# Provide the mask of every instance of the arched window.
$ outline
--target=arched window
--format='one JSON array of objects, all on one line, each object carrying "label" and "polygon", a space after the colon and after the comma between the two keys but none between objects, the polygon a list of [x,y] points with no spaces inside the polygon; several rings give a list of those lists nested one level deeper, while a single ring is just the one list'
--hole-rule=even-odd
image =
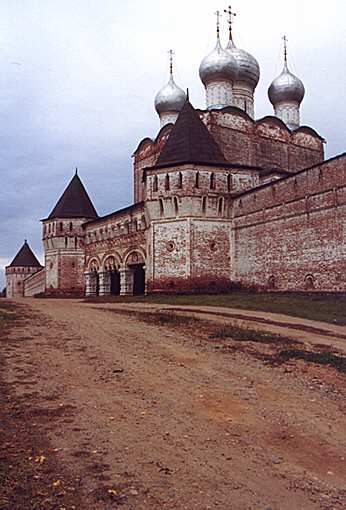
[{"label": "arched window", "polygon": [[163,200],[161,199],[159,199],[160,215],[160,217],[163,217],[164,215],[164,207]]},{"label": "arched window", "polygon": [[274,289],[275,287],[275,279],[273,275],[271,275],[268,280],[268,288],[270,289]]},{"label": "arched window", "polygon": [[178,200],[177,197],[175,197],[173,198],[174,208],[175,216],[178,216],[179,212]]},{"label": "arched window", "polygon": [[158,191],[158,178],[156,174],[153,179],[153,191]]},{"label": "arched window", "polygon": [[77,237],[74,237],[75,250],[77,247]]},{"label": "arched window", "polygon": [[228,174],[227,177],[227,190],[230,191],[231,191],[231,184],[232,186],[231,178],[231,174]]},{"label": "arched window", "polygon": [[60,222],[59,227],[61,233],[63,230],[63,222]]},{"label": "arched window", "polygon": [[215,175],[216,174],[212,173],[210,175],[210,189],[213,190],[215,189]]},{"label": "arched window", "polygon": [[313,275],[310,274],[306,276],[304,280],[305,288],[307,290],[313,290],[315,287],[315,280],[313,276]]},{"label": "arched window", "polygon": [[73,224],[71,221],[69,224],[69,227],[70,233],[73,229]]},{"label": "arched window", "polygon": [[197,172],[195,178],[195,188],[197,188],[198,190],[199,186],[199,177],[200,175],[198,171]]},{"label": "arched window", "polygon": [[179,172],[178,177],[178,188],[181,189],[182,189],[183,185],[183,177],[181,172]]},{"label": "arched window", "polygon": [[67,248],[68,244],[68,239],[69,238],[65,237],[65,248]]},{"label": "arched window", "polygon": [[206,214],[206,211],[207,199],[208,198],[204,197],[202,199],[202,213],[205,217]]},{"label": "arched window", "polygon": [[165,179],[165,189],[166,191],[170,189],[170,179],[169,174],[166,174]]}]

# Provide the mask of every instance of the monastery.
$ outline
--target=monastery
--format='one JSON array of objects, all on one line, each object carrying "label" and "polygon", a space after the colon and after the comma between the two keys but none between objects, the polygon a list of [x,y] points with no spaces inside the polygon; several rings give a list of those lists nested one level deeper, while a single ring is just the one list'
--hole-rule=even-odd
[{"label": "monastery", "polygon": [[129,295],[147,293],[172,293],[227,292],[236,287],[276,291],[346,292],[346,153],[328,160],[324,159],[324,140],[313,128],[300,125],[300,107],[305,91],[302,81],[289,70],[285,40],[283,70],[269,87],[268,94],[275,113],[260,119],[254,120],[254,93],[260,77],[260,68],[256,59],[246,51],[236,47],[232,33],[232,13],[229,9],[229,39],[226,48],[221,46],[218,19],[216,47],[201,62],[199,72],[206,94],[206,109],[194,109],[187,94],[174,82],[171,52],[169,82],[155,97],[155,106],[162,125],[155,139],[143,138],[134,153],[134,204],[100,218],[77,172],[49,215],[42,222],[45,265],[41,266],[26,241],[6,271],[7,296]]}]

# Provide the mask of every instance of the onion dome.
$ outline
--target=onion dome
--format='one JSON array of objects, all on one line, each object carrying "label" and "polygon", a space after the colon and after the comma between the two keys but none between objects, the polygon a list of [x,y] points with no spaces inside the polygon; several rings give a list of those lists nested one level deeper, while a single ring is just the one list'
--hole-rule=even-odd
[{"label": "onion dome", "polygon": [[238,70],[237,81],[246,83],[253,89],[255,89],[259,81],[260,75],[260,70],[259,65],[256,59],[250,54],[244,50],[236,47],[232,39],[230,39],[228,44],[226,48],[227,52],[231,54],[235,59],[238,66]]},{"label": "onion dome", "polygon": [[303,84],[301,80],[290,72],[288,68],[286,59],[285,57],[285,62],[284,67],[280,75],[273,81],[268,90],[268,94],[270,102],[274,105],[279,103],[292,101],[296,102],[300,104],[304,97],[305,93],[305,89]]},{"label": "onion dome", "polygon": [[174,82],[173,75],[171,74],[168,82],[157,94],[155,98],[155,108],[158,114],[170,112],[180,112],[185,103],[186,99],[186,95],[184,91]]},{"label": "onion dome", "polygon": [[227,51],[222,48],[220,41],[218,36],[216,46],[214,50],[202,60],[199,70],[200,78],[204,85],[214,81],[229,81],[233,83],[236,80],[238,72],[238,64],[234,57]]},{"label": "onion dome", "polygon": [[155,98],[155,109],[159,115],[170,112],[180,112],[184,105],[186,100],[186,94],[175,82],[173,76],[173,51],[171,50],[169,51],[170,57],[170,75],[168,83],[158,92]]}]

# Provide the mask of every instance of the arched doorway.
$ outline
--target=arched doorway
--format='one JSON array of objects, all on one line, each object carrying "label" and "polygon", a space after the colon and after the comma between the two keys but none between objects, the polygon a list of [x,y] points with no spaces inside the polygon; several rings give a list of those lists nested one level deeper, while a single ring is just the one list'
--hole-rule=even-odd
[{"label": "arched doorway", "polygon": [[132,277],[132,295],[141,295],[145,294],[145,261],[143,255],[138,251],[132,251],[128,256],[126,260],[126,265],[129,270]]},{"label": "arched doorway", "polygon": [[110,273],[110,294],[113,295],[119,295],[120,293],[120,275],[119,271],[115,270],[111,270]]},{"label": "arched doorway", "polygon": [[110,255],[112,256],[107,257],[104,263],[104,267],[106,272],[107,272],[109,280],[109,293],[112,295],[119,295],[120,293],[120,275],[118,265],[114,256]]},{"label": "arched doorway", "polygon": [[145,292],[145,273],[144,264],[136,264],[131,267],[133,274],[133,294],[136,295],[143,295]]}]

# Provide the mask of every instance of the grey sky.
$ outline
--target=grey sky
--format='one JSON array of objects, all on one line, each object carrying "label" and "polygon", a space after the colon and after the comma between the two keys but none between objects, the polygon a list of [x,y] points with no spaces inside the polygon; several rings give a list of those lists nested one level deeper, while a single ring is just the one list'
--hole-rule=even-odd
[{"label": "grey sky", "polygon": [[[204,90],[198,76],[199,62],[215,45],[215,10],[227,8],[227,1],[176,0],[172,2],[155,0],[122,2],[115,0],[0,0],[0,113],[1,117],[0,152],[0,287],[4,284],[2,267],[11,260],[25,237],[42,261],[41,229],[39,219],[47,216],[69,181],[76,165],[99,214],[105,214],[132,202],[132,152],[143,137],[156,135],[160,125],[153,106],[154,95],[167,79],[168,67],[168,49],[173,48],[176,54],[176,81],[184,88],[189,87],[191,101],[197,107],[204,107]],[[281,37],[285,33],[289,40],[289,66],[305,83],[306,95],[302,107],[302,123],[313,126],[327,141],[326,156],[330,157],[346,150],[346,141],[344,136],[346,69],[346,0],[332,0],[328,3],[314,0],[267,0],[263,2],[252,0],[233,0],[232,6],[238,14],[234,26],[235,44],[251,52],[261,64],[261,78],[256,95],[256,118],[273,113],[266,92],[271,80],[282,70]],[[223,43],[227,38],[226,20],[222,19]]]}]

